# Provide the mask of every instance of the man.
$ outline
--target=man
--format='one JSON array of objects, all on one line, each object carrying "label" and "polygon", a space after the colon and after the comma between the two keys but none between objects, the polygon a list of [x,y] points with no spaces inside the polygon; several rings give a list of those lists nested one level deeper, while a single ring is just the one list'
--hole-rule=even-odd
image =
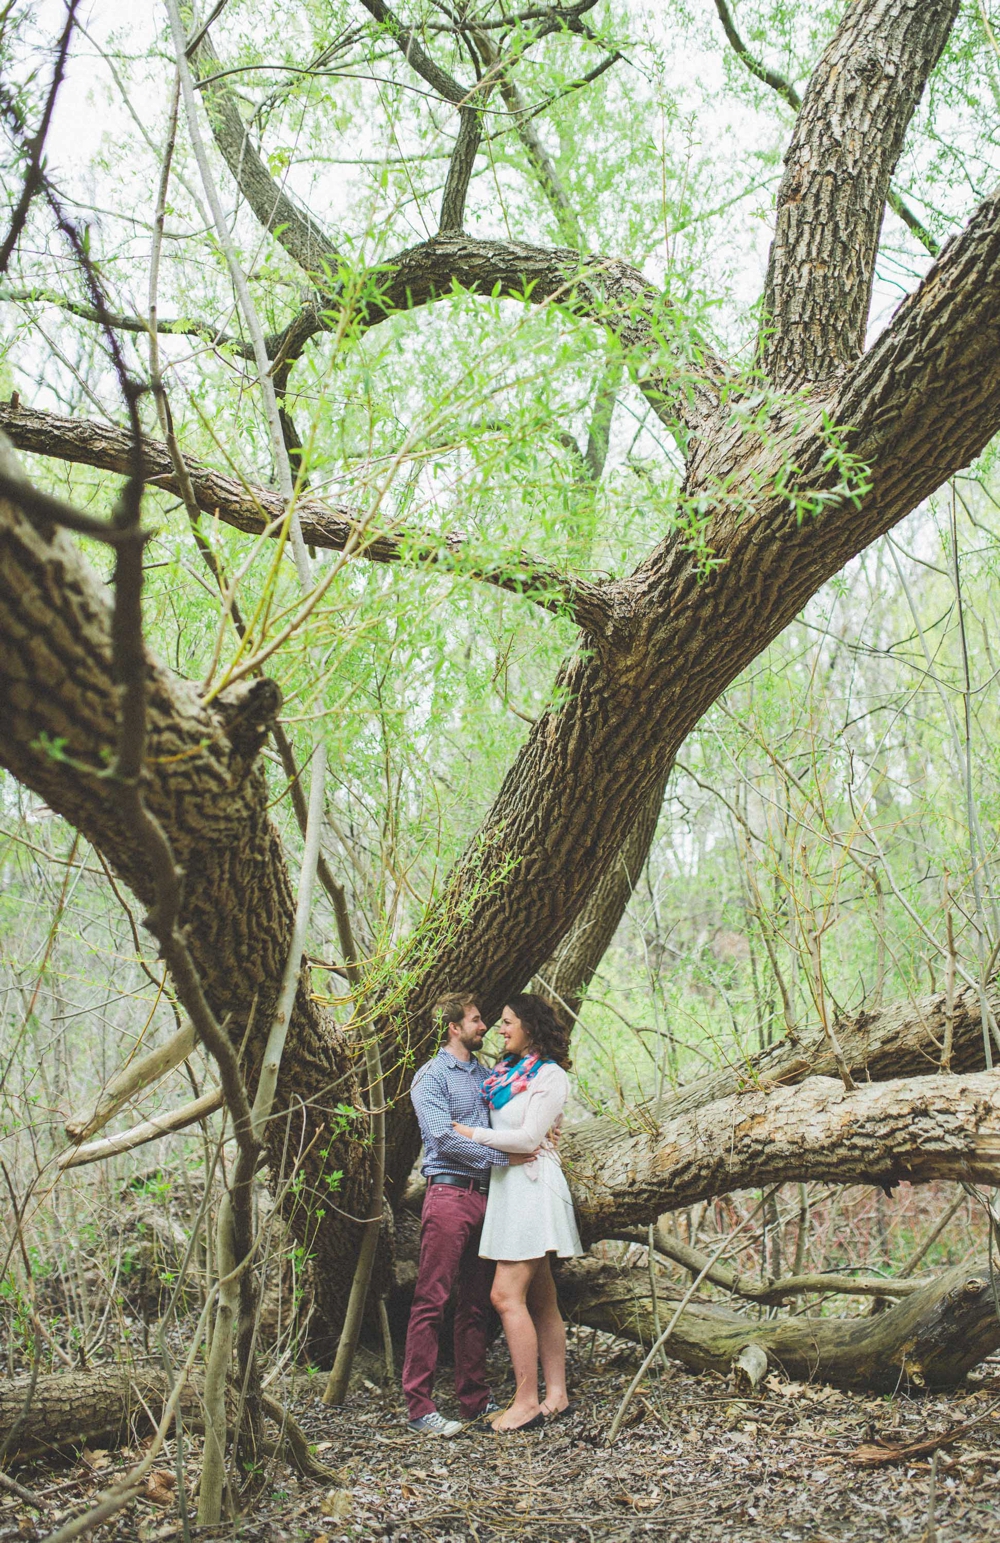
[{"label": "man", "polygon": [[454,1120],[472,1127],[489,1125],[488,1110],[480,1091],[489,1071],[476,1058],[487,1030],[474,1000],[460,993],[442,998],[434,1008],[435,1024],[444,1031],[444,1040],[435,1057],[417,1071],[410,1092],[424,1143],[423,1173],[427,1178],[416,1289],[410,1315],[402,1380],[411,1431],[450,1438],[461,1432],[462,1423],[441,1416],[432,1398],[443,1312],[453,1286],[457,1286],[454,1331],[455,1382],[460,1409],[468,1421],[495,1410],[485,1373],[493,1263],[478,1256],[491,1166],[530,1161],[534,1154],[509,1156],[457,1134],[452,1127]]}]

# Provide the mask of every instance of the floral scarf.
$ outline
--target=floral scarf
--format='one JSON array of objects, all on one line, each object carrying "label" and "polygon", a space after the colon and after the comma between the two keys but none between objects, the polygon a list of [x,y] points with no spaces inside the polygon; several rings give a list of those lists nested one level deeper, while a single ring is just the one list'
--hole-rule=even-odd
[{"label": "floral scarf", "polygon": [[516,1060],[509,1056],[503,1056],[481,1086],[485,1102],[493,1109],[503,1108],[514,1096],[526,1090],[530,1082],[546,1062],[536,1054],[530,1053]]}]

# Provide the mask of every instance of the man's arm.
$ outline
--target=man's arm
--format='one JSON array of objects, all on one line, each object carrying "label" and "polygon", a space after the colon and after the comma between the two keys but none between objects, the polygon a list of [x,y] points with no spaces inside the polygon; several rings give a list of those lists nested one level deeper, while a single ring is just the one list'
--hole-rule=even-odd
[{"label": "man's arm", "polygon": [[499,1130],[470,1128],[472,1140],[476,1143],[507,1151],[513,1160],[515,1154],[534,1155],[561,1114],[565,1105],[568,1085],[565,1073],[560,1068],[545,1066],[537,1074],[528,1091],[528,1100],[522,1125],[512,1129]]},{"label": "man's arm", "polygon": [[485,1174],[494,1165],[502,1165],[508,1161],[507,1154],[489,1148],[456,1133],[446,1091],[441,1078],[431,1068],[411,1087],[411,1098],[425,1143],[429,1135],[433,1140],[441,1157],[454,1159],[459,1165]]}]

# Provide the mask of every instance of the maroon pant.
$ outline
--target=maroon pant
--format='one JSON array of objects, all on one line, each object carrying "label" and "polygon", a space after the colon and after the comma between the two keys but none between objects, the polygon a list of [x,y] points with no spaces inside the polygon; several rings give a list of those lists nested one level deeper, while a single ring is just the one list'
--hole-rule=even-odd
[{"label": "maroon pant", "polygon": [[463,1417],[470,1418],[481,1412],[490,1397],[485,1372],[494,1261],[481,1259],[478,1252],[487,1197],[477,1191],[441,1184],[429,1184],[422,1211],[421,1244],[416,1288],[409,1320],[402,1384],[411,1420],[434,1411],[433,1390],[443,1312],[453,1286],[457,1288],[454,1322],[454,1355],[456,1390]]}]

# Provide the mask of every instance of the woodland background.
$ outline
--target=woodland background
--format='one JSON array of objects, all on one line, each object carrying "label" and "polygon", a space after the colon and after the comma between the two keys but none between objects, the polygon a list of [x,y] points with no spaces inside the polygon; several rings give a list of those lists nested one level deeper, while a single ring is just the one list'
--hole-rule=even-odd
[{"label": "woodland background", "polygon": [[[558,667],[579,633],[550,570],[591,585],[627,572],[674,532],[708,584],[714,564],[709,509],[687,496],[684,460],[618,339],[562,303],[471,293],[456,281],[440,298],[369,329],[332,325],[311,340],[280,390],[292,468],[303,490],[403,536],[399,562],[318,554],[324,597],[263,664],[282,692],[281,722],[306,783],[321,739],[326,760],[323,854],[349,916],[357,957],[349,962],[330,891],[316,887],[306,943],[312,999],[350,1034],[362,1068],[366,1025],[399,1008],[440,901],[536,720],[559,705]],[[678,752],[652,839],[613,939],[577,998],[573,1120],[599,1114],[631,1133],[646,1104],[727,1067],[737,1082],[759,1053],[837,1022],[968,987],[989,994],[1000,948],[997,566],[1000,562],[1000,485],[993,442],[843,567],[703,713]],[[10,772],[0,772],[0,1156],[6,1195],[0,1339],[7,1378],[160,1360],[171,1373],[215,1279],[212,1220],[234,1157],[222,1115],[98,1164],[60,1168],[67,1119],[90,1111],[119,1067],[176,1035],[185,1015],[135,898],[101,852]],[[460,225],[468,235],[621,257],[672,298],[693,353],[706,337],[736,370],[753,371],[776,198],[799,95],[848,7],[822,4],[601,1],[517,59],[517,100],[498,91],[488,105]],[[160,8],[80,5],[46,144],[45,171],[97,270],[118,327],[126,369],[147,380],[153,303],[165,400],[184,453],[254,487],[281,488],[231,279],[180,112],[169,182],[161,184],[177,58]],[[183,21],[189,37],[209,18],[216,63],[271,177],[337,234],[345,283],[434,235],[455,141],[455,109],[407,67],[393,36],[358,4],[232,0]],[[725,1262],[758,1282],[809,1272],[887,1278],[982,1257],[989,1230],[984,1194],[943,1182],[894,1189],[806,1180],[710,1198],[671,1212],[659,1228],[708,1255],[741,1223]],[[886,208],[867,323],[869,345],[997,182],[1000,12],[977,0],[961,5],[909,125],[891,184],[911,219]],[[198,532],[176,494],[146,487],[142,625],[149,649],[211,700],[246,662],[204,552],[231,578],[258,652],[277,639],[299,607],[293,567],[269,543],[204,515]],[[65,420],[122,423],[118,379],[75,256],[42,198],[35,200],[3,279],[0,398]],[[259,1345],[269,1396],[299,1400],[304,1366],[326,1366],[309,1235],[286,1230],[262,1184],[253,1199],[261,1236]],[[65,7],[52,1],[2,10],[6,199],[14,208],[25,170],[23,123],[35,125],[47,102]],[[205,129],[233,243],[267,334],[278,333],[311,294],[305,276],[255,218]],[[76,462],[22,454],[37,486],[103,518],[120,495],[121,478]],[[213,1059],[199,1046],[111,1129],[170,1110],[217,1085]],[[269,811],[294,875],[304,848],[281,755],[261,749]],[[470,70],[458,12],[428,5],[406,19],[450,68]],[[345,1091],[330,1119],[365,1173],[373,1151],[364,1098]],[[598,1244],[601,1261],[643,1274],[654,1253],[634,1234]],[[524,561],[544,575],[523,595],[481,577]],[[869,1313],[872,1297],[819,1296],[812,1313]],[[82,536],[88,563],[110,581],[111,550]],[[343,1170],[326,1170],[328,1205],[349,1207]],[[365,1327],[365,1372],[378,1380],[379,1327]],[[664,1300],[692,1278],[661,1255]],[[145,432],[160,438],[154,401],[139,404]],[[675,344],[663,339],[646,372],[662,369]],[[291,1155],[282,1195],[302,1180]]]}]

